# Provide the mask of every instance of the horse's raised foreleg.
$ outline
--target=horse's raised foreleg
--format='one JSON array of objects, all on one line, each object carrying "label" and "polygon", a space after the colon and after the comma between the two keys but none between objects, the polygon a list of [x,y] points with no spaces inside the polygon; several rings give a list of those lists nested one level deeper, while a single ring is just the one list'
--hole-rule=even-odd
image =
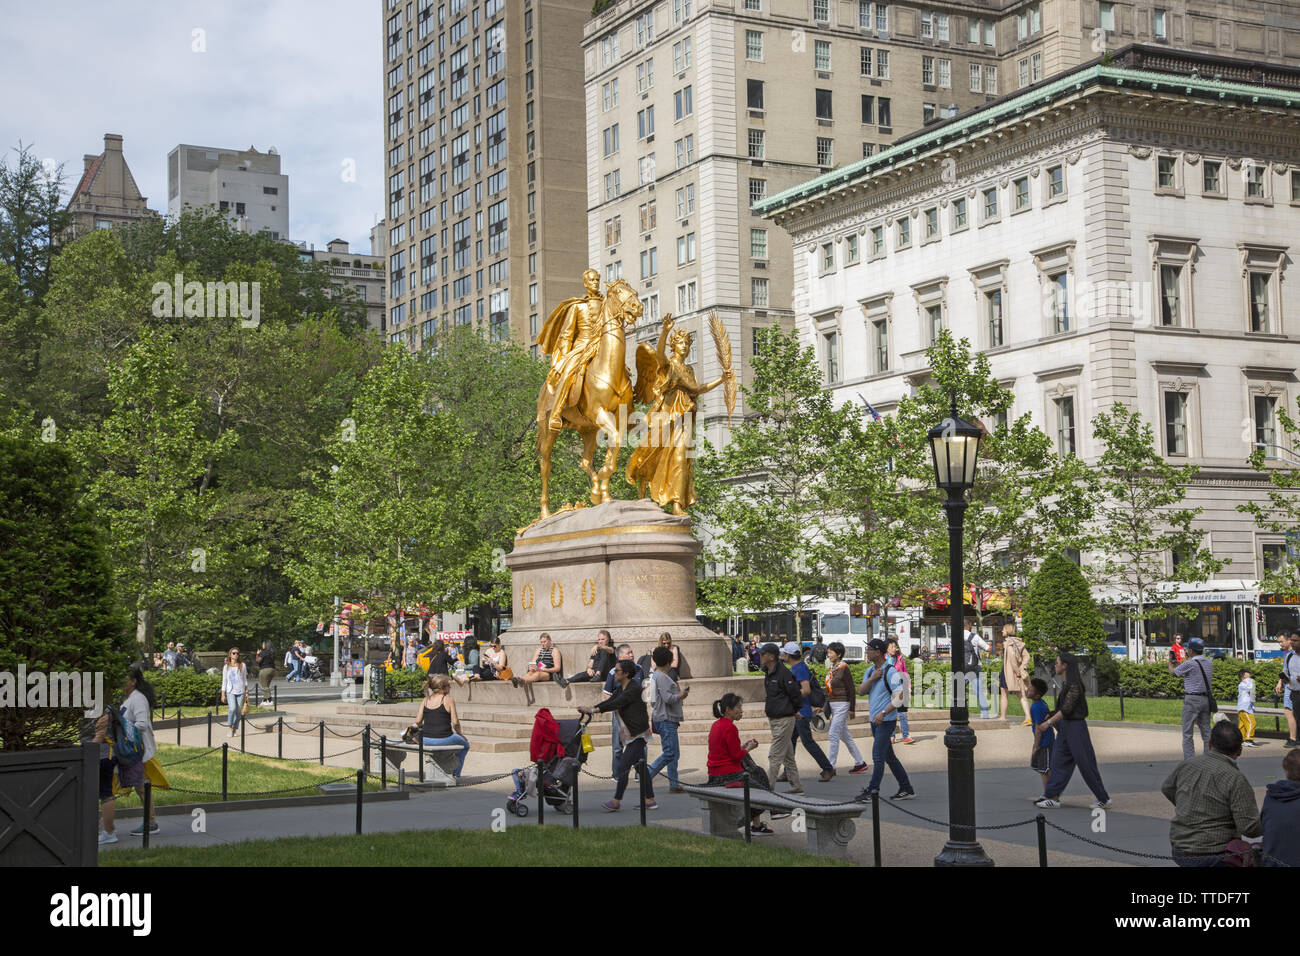
[{"label": "horse's raised foreleg", "polygon": [[550,431],[545,418],[539,414],[538,419],[538,449],[540,464],[541,483],[540,516],[544,518],[549,517],[549,479],[551,468],[551,455],[556,437],[556,433]]}]

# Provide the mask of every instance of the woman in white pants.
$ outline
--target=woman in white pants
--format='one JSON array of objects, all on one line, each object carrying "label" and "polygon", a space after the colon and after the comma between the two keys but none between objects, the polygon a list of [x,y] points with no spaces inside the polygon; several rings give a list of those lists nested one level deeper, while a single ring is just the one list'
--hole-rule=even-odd
[{"label": "woman in white pants", "polygon": [[858,774],[868,771],[871,767],[864,760],[848,730],[848,721],[855,711],[856,687],[848,666],[843,660],[845,649],[841,642],[836,641],[826,645],[827,655],[827,675],[826,680],[827,698],[832,714],[829,730],[829,744],[827,755],[833,775],[840,743],[844,743],[855,762],[851,773]]}]

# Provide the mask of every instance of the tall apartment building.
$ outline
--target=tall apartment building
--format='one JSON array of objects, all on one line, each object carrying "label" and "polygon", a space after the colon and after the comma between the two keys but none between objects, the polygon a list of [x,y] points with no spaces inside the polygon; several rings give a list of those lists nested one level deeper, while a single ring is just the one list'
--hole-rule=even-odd
[{"label": "tall apartment building", "polygon": [[281,158],[274,147],[263,153],[255,149],[239,150],[181,144],[168,154],[168,215],[176,217],[187,207],[212,207],[230,215],[239,229],[251,233],[268,232],[272,238],[289,240],[288,176],[281,173]]},{"label": "tall apartment building", "polygon": [[98,155],[87,154],[83,158],[83,174],[72,193],[67,209],[71,216],[68,239],[73,240],[96,229],[140,221],[153,214],[147,207],[147,199],[141,195],[124,157],[122,146],[123,138],[120,134],[105,133],[104,138],[104,151]]},{"label": "tall apartment building", "polygon": [[996,377],[1015,394],[1010,417],[1030,416],[1059,449],[1094,462],[1104,449],[1090,428],[1095,415],[1119,401],[1138,411],[1154,428],[1158,450],[1170,463],[1200,466],[1186,500],[1204,511],[1196,522],[1214,556],[1229,562],[1219,579],[1255,579],[1286,556],[1284,535],[1263,532],[1236,506],[1263,497],[1269,484],[1245,462],[1255,445],[1287,443],[1277,412],[1300,399],[1300,302],[1289,293],[1300,231],[1300,69],[1139,44],[984,108],[916,133],[853,169],[827,173],[759,207],[794,239],[796,284],[806,291],[795,318],[802,338],[816,348],[826,384],[838,404],[865,399],[883,415],[930,376],[926,351],[942,328],[986,354]]},{"label": "tall apartment building", "polygon": [[[633,284],[647,305],[638,339],[653,340],[661,313],[671,311],[696,334],[695,361],[703,379],[720,373],[702,318],[717,310],[746,369],[753,352],[755,328],[777,321],[788,327],[797,309],[790,238],[750,211],[753,204],[829,169],[855,163],[927,124],[966,112],[1135,37],[1278,60],[1295,54],[1300,42],[1295,15],[1279,0],[1245,4],[1175,0],[1111,3],[1088,0],[963,0],[959,2],[883,3],[866,0],[620,0],[599,6],[583,33],[587,123],[588,256],[607,280],[621,275]],[[717,391],[703,398],[702,416],[707,426],[726,414]]]},{"label": "tall apartment building", "polygon": [[350,287],[365,304],[368,327],[385,333],[387,320],[385,258],[383,254],[366,254],[351,252],[347,241],[337,238],[328,242],[325,250],[304,247],[306,243],[298,243],[300,258],[325,263],[330,271],[332,284],[335,288]]},{"label": "tall apartment building", "polygon": [[582,290],[580,274],[587,264],[581,47],[578,40],[591,0],[380,0],[383,29],[387,254],[389,261],[389,336],[417,348],[442,323],[472,324],[499,339],[534,341],[547,309]]}]

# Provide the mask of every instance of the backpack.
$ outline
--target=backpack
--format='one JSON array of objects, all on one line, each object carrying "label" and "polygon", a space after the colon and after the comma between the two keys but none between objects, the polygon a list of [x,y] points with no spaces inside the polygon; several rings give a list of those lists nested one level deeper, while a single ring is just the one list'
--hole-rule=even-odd
[{"label": "backpack", "polygon": [[809,671],[809,692],[807,696],[806,701],[814,711],[821,709],[826,704],[826,696],[824,687],[818,681],[814,679],[810,669]]},{"label": "backpack", "polygon": [[981,665],[979,654],[973,640],[974,631],[964,642],[964,670],[971,671],[979,670]]},{"label": "backpack", "polygon": [[138,728],[132,723],[125,719],[124,706],[118,720],[113,722],[113,748],[114,754],[119,764],[130,766],[141,762],[145,748],[142,736]]}]

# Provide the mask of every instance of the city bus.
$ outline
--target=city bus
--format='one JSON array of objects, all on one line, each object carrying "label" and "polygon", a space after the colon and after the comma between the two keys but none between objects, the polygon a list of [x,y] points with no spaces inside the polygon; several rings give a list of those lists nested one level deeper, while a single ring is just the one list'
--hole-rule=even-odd
[{"label": "city bus", "polygon": [[1245,660],[1275,657],[1281,653],[1276,637],[1283,630],[1295,629],[1300,621],[1300,602],[1277,595],[1260,594],[1257,581],[1248,579],[1229,579],[1216,581],[1177,585],[1158,602],[1170,611],[1141,622],[1142,639],[1139,647],[1139,623],[1120,608],[1113,608],[1105,622],[1108,645],[1114,653],[1136,661],[1165,659],[1175,634],[1182,634],[1184,643],[1195,636],[1204,642],[1206,655],[1232,657]]}]

